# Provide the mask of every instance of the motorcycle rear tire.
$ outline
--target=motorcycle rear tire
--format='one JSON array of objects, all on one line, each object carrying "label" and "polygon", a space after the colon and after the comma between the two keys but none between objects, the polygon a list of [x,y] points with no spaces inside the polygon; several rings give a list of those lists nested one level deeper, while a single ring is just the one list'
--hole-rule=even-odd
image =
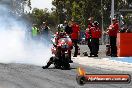
[{"label": "motorcycle rear tire", "polygon": [[64,54],[63,58],[63,62],[62,69],[65,70],[69,70],[70,68],[69,60],[69,56],[65,56]]}]

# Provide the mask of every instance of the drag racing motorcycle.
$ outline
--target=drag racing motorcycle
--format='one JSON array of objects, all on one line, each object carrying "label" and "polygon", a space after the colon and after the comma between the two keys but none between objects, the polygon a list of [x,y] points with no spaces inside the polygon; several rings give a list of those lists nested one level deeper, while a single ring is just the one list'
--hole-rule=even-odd
[{"label": "drag racing motorcycle", "polygon": [[[52,60],[53,58],[53,63],[55,67],[55,68],[60,69],[70,69],[70,62],[69,62],[71,59],[71,51],[73,47],[72,41],[68,35],[64,36],[64,37],[59,39],[57,44],[56,46],[53,42],[53,47],[51,49],[53,55]],[[52,41],[54,42],[55,40],[54,41],[55,37]]]}]

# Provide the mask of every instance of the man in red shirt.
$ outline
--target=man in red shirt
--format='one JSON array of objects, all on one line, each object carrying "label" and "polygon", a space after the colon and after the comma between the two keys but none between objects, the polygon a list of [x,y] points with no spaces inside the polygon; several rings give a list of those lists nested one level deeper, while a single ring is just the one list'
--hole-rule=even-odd
[{"label": "man in red shirt", "polygon": [[91,33],[92,37],[91,42],[92,51],[91,52],[90,57],[98,57],[99,45],[99,38],[101,38],[101,30],[99,26],[99,24],[96,20],[95,22],[94,20],[93,27],[90,28]]},{"label": "man in red shirt", "polygon": [[74,56],[72,57],[77,57],[78,53],[78,45],[77,45],[80,33],[80,28],[78,24],[76,22],[72,21],[72,29],[71,38],[75,48]]},{"label": "man in red shirt", "polygon": [[85,37],[90,51],[90,55],[92,51],[91,42],[91,31],[90,30],[92,26],[93,28],[93,17],[91,17],[87,20],[89,21],[88,26],[88,27],[85,32]]},{"label": "man in red shirt", "polygon": [[117,55],[117,49],[116,42],[117,34],[119,30],[119,24],[116,18],[113,18],[112,21],[113,22],[109,27],[107,32],[110,38],[111,54],[112,57],[116,57]]}]

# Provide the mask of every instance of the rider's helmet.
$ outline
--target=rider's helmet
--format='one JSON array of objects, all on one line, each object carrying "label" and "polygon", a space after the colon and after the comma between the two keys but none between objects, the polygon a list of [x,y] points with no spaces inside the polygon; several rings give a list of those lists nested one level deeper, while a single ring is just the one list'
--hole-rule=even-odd
[{"label": "rider's helmet", "polygon": [[60,36],[64,36],[65,34],[65,28],[63,24],[59,24],[57,28],[58,29],[58,33]]}]

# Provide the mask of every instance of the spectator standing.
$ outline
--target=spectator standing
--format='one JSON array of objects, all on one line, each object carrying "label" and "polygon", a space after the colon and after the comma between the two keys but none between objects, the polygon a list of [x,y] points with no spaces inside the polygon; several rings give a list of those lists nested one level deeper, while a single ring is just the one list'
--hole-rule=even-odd
[{"label": "spectator standing", "polygon": [[65,23],[65,31],[68,35],[72,35],[70,34],[74,31],[72,31],[71,21],[67,23]]},{"label": "spectator standing", "polygon": [[72,29],[71,38],[75,48],[74,56],[72,57],[77,57],[78,53],[78,46],[77,43],[78,45],[78,41],[80,34],[80,29],[79,25],[75,22],[74,21],[73,19],[72,21]]},{"label": "spectator standing", "polygon": [[87,20],[89,21],[88,26],[88,27],[85,32],[85,36],[88,46],[88,47],[90,51],[90,56],[92,51],[91,42],[91,31],[90,30],[92,26],[93,28],[93,24],[94,20],[93,22],[93,17],[91,17]]},{"label": "spectator standing", "polygon": [[36,24],[33,24],[32,31],[32,37],[33,39],[37,39],[39,31],[39,29],[38,29]]},{"label": "spectator standing", "polygon": [[91,45],[92,49],[91,52],[90,57],[98,57],[99,45],[99,38],[101,38],[101,30],[99,26],[99,24],[96,20],[95,22],[94,20],[93,27],[90,28],[92,37],[91,41]]},{"label": "spectator standing", "polygon": [[49,29],[50,29],[45,21],[44,23],[43,21],[43,25],[42,23],[40,34],[41,34],[43,39],[48,39],[49,38],[48,34],[49,36]]},{"label": "spectator standing", "polygon": [[48,37],[49,29],[50,29],[47,23],[45,22],[43,22],[42,29],[42,34],[43,34],[47,37]]},{"label": "spectator standing", "polygon": [[110,43],[111,53],[111,57],[116,57],[117,55],[117,44],[116,46],[117,33],[119,30],[119,24],[116,18],[113,18],[112,21],[112,23],[109,27],[107,32],[110,38]]}]

